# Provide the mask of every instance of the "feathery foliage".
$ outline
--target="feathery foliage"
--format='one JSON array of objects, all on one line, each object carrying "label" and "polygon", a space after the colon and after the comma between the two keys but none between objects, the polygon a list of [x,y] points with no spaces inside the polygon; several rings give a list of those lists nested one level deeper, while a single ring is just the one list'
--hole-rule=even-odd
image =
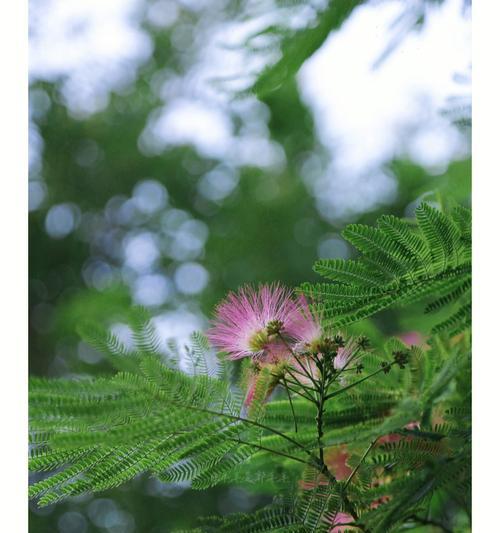
[{"label": "feathery foliage", "polygon": [[[45,471],[62,467],[66,469],[30,487],[30,496],[39,498],[40,505],[47,505],[68,496],[107,489],[121,484],[143,472],[151,472],[163,481],[189,480],[194,488],[207,488],[223,480],[233,468],[265,447],[264,427],[259,423],[262,409],[252,408],[245,419],[241,417],[242,396],[232,390],[229,381],[203,373],[190,375],[167,366],[159,353],[151,353],[151,346],[157,346],[150,323],[146,322],[137,330],[136,339],[140,340],[136,350],[127,353],[114,336],[86,328],[86,337],[93,345],[102,347],[119,371],[110,378],[71,380],[51,380],[32,378],[30,382],[30,435],[32,444],[30,470]],[[274,431],[275,441],[268,443],[274,454],[284,453],[291,445],[286,435]],[[193,347],[187,354],[197,353],[196,360],[205,358],[208,346],[202,335],[196,334],[192,337]],[[299,448],[297,459],[307,463],[308,452]],[[123,371],[123,358],[130,357],[127,371]],[[258,393],[253,404],[263,403]]]},{"label": "feathery foliage", "polygon": [[[191,347],[163,346],[144,310],[131,313],[132,347],[125,346],[116,336],[93,325],[79,328],[84,340],[104,354],[114,372],[96,379],[30,379],[30,470],[45,474],[28,492],[42,506],[85,493],[103,491],[123,484],[141,474],[151,475],[166,483],[188,481],[193,489],[205,489],[224,482],[273,496],[273,503],[253,513],[201,519],[196,531],[299,532],[361,531],[383,533],[439,523],[441,509],[450,505],[470,521],[471,460],[470,305],[470,211],[457,207],[450,216],[424,204],[416,210],[416,226],[393,217],[381,217],[377,228],[349,225],[344,234],[363,255],[356,261],[319,261],[315,270],[334,280],[330,285],[302,285],[302,289],[314,298],[324,323],[322,337],[295,352],[281,333],[282,324],[270,321],[267,334],[282,340],[290,354],[278,362],[252,363],[245,375],[252,393],[244,395],[245,379],[236,387],[223,363],[217,361],[206,338],[198,332],[191,337]],[[402,305],[431,297],[427,311],[448,310],[448,316],[422,346],[408,346],[395,337],[372,349],[364,336],[346,339],[330,327],[353,322],[396,304]]]},{"label": "feathery foliage", "polygon": [[[353,373],[342,380],[341,394],[333,393],[324,414],[324,445],[326,449],[347,444],[358,450],[384,435],[397,434],[402,440],[375,448],[359,469],[357,479],[349,484],[327,480],[317,469],[312,458],[316,444],[314,411],[308,402],[295,397],[293,413],[286,399],[280,399],[264,404],[266,380],[253,399],[260,408],[251,407],[243,419],[241,395],[231,391],[226,381],[203,374],[190,376],[166,366],[158,354],[139,355],[136,373],[119,371],[113,377],[90,380],[58,380],[32,379],[30,384],[31,450],[30,469],[43,472],[59,469],[56,473],[34,484],[30,489],[30,496],[38,498],[40,505],[48,505],[66,497],[115,487],[146,471],[166,482],[190,480],[194,489],[203,489],[222,482],[232,482],[270,492],[289,490],[291,486],[307,487],[293,501],[293,512],[275,503],[253,517],[246,516],[230,517],[220,523],[217,530],[272,531],[279,526],[285,531],[327,531],[335,513],[347,511],[342,491],[347,485],[356,498],[356,511],[372,531],[386,531],[386,525],[411,515],[437,491],[457,490],[457,483],[470,488],[466,459],[470,456],[470,435],[467,428],[467,398],[458,391],[447,400],[442,423],[435,423],[435,403],[467,365],[467,359],[460,356],[465,337],[455,346],[445,346],[440,338],[434,338],[429,353],[415,347],[410,350],[410,368],[380,372],[380,363],[390,361],[394,352],[405,347],[397,340],[389,341],[380,357],[364,351],[360,355],[370,379],[352,386],[363,379]],[[424,483],[426,488],[401,515],[398,498],[382,512],[369,508],[378,497],[391,498],[391,494],[412,493]],[[382,490],[372,482],[390,470],[392,479]],[[413,420],[423,420],[419,430],[404,429]],[[311,481],[312,475],[323,478],[321,483]],[[298,425],[298,433],[293,432],[294,420]]]},{"label": "feathery foliage", "polygon": [[471,327],[471,210],[458,206],[448,215],[424,203],[416,209],[416,227],[410,222],[385,214],[377,220],[377,227],[354,224],[347,226],[342,235],[361,253],[357,260],[330,259],[317,261],[313,270],[332,282],[328,283],[305,283],[300,287],[304,293],[314,299],[325,323],[337,327],[347,325],[394,306],[408,305],[420,301],[426,301],[425,313],[429,313],[446,310],[447,316],[433,326],[433,332],[449,331],[452,335]]}]

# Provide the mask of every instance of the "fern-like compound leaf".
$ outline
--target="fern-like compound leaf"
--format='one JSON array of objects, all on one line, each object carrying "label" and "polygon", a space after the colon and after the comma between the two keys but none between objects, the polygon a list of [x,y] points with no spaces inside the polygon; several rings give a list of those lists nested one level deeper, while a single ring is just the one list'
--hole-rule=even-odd
[{"label": "fern-like compound leaf", "polygon": [[[463,207],[457,207],[448,215],[424,203],[416,209],[416,226],[393,216],[385,215],[379,218],[376,227],[355,224],[347,226],[342,235],[361,253],[357,260],[319,260],[313,268],[316,272],[328,279],[330,283],[304,283],[300,290],[313,300],[313,304],[326,326],[337,327],[345,326],[395,306],[407,305],[422,301],[427,301],[426,312],[449,309],[452,314],[434,327],[434,332],[447,331],[458,333],[470,327],[471,278],[471,211]],[[453,309],[459,304],[460,310]]]}]

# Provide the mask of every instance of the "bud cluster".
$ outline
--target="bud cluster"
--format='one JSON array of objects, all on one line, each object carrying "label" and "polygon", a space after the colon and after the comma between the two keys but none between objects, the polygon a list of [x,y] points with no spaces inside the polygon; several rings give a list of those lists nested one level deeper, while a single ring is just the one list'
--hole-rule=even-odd
[{"label": "bud cluster", "polygon": [[387,374],[390,372],[392,365],[389,363],[385,361],[382,361],[380,365],[384,373]]},{"label": "bud cluster", "polygon": [[394,363],[398,365],[400,369],[404,369],[406,365],[409,361],[409,352],[407,351],[400,350],[398,351],[393,352],[394,359]]},{"label": "bud cluster", "polygon": [[266,327],[267,333],[270,336],[275,335],[279,335],[280,334],[282,330],[284,325],[283,321],[279,320],[273,320],[269,322],[268,322]]},{"label": "bud cluster", "polygon": [[361,335],[356,341],[357,346],[361,349],[363,350],[367,350],[370,346],[370,342],[367,336]]}]

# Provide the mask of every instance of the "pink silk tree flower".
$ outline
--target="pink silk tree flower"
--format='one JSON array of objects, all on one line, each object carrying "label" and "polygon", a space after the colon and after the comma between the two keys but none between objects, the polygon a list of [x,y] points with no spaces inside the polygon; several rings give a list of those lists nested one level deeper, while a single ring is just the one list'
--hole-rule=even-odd
[{"label": "pink silk tree flower", "polygon": [[349,364],[352,353],[352,347],[348,346],[338,349],[337,355],[334,360],[334,368],[337,370],[341,370]]},{"label": "pink silk tree flower", "polygon": [[406,345],[410,347],[413,345],[418,346],[422,345],[422,344],[424,340],[423,336],[420,332],[416,331],[411,331],[400,334],[399,337]]},{"label": "pink silk tree flower", "polygon": [[[342,371],[346,367],[347,367],[350,362],[352,354],[352,347],[348,345],[348,346],[339,349],[337,355],[334,360],[334,367],[338,372]],[[340,385],[345,386],[346,382],[345,376],[341,375],[339,379]]]},{"label": "pink silk tree flower", "polygon": [[[353,517],[349,514],[341,512],[337,512],[331,525],[335,526],[331,530],[330,528],[330,533],[344,533],[348,531],[352,531],[352,527],[346,525],[354,521]],[[335,525],[337,524],[345,524],[343,525]]]},{"label": "pink silk tree flower", "polygon": [[[289,348],[311,334],[313,326],[310,322],[312,318],[305,299],[294,299],[292,291],[278,284],[260,286],[257,290],[247,286],[229,294],[225,300],[217,307],[215,321],[207,333],[208,340],[220,351],[226,352],[231,360],[251,356],[263,362],[277,362],[289,356]],[[286,344],[281,340],[280,335],[286,340]]]},{"label": "pink silk tree flower", "polygon": [[294,349],[299,352],[307,349],[311,345],[319,341],[322,335],[322,329],[320,325],[320,318],[316,314],[312,312],[304,295],[299,295],[297,301],[300,313],[295,316],[292,320],[292,329],[294,333],[295,341]]},{"label": "pink silk tree flower", "polygon": [[342,444],[342,446],[333,447],[325,451],[325,462],[329,469],[333,474],[337,480],[341,481],[347,479],[352,472],[352,468],[348,465],[348,461],[351,456],[346,446]]},{"label": "pink silk tree flower", "polygon": [[[389,443],[398,442],[403,439],[408,440],[406,441],[412,440],[413,437],[410,435],[403,437],[402,435],[395,433],[391,433],[378,438],[377,444],[380,446],[384,444]],[[420,429],[420,424],[417,420],[413,422],[411,422],[404,426],[406,429],[411,430],[416,429]]]}]

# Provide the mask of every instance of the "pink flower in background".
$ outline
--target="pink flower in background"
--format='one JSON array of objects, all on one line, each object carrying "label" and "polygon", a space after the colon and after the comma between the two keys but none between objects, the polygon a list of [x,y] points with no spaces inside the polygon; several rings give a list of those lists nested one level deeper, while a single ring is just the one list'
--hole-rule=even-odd
[{"label": "pink flower in background", "polygon": [[[382,445],[388,443],[398,442],[404,438],[401,434],[391,433],[386,435],[379,437],[378,441],[378,445]],[[406,429],[411,430],[416,429],[420,429],[420,424],[417,420],[413,422],[411,422],[404,426]],[[412,436],[408,436],[404,439],[408,440],[412,440]]]},{"label": "pink flower in background", "polygon": [[413,345],[418,346],[422,344],[424,339],[421,333],[417,331],[409,331],[411,332],[406,332],[399,335],[399,337],[407,346],[411,346]]},{"label": "pink flower in background", "polygon": [[319,328],[314,321],[304,298],[295,299],[291,290],[277,284],[261,286],[256,290],[250,287],[243,287],[236,293],[231,293],[217,308],[213,326],[207,333],[209,340],[220,351],[226,352],[231,360],[249,356],[257,357],[261,360],[267,362],[274,362],[289,355],[287,346],[271,330],[277,325],[280,332],[292,346],[297,343],[304,342]]},{"label": "pink flower in background", "polygon": [[333,527],[330,531],[330,533],[343,533],[349,530],[349,526],[339,526],[341,525],[336,526],[335,524],[348,524],[354,521],[353,517],[349,514],[341,512],[338,512],[335,517],[332,523]]},{"label": "pink flower in background", "polygon": [[325,453],[325,462],[337,480],[341,481],[347,479],[352,472],[352,468],[348,464],[348,460],[351,456],[345,445],[339,446],[328,449]]}]

